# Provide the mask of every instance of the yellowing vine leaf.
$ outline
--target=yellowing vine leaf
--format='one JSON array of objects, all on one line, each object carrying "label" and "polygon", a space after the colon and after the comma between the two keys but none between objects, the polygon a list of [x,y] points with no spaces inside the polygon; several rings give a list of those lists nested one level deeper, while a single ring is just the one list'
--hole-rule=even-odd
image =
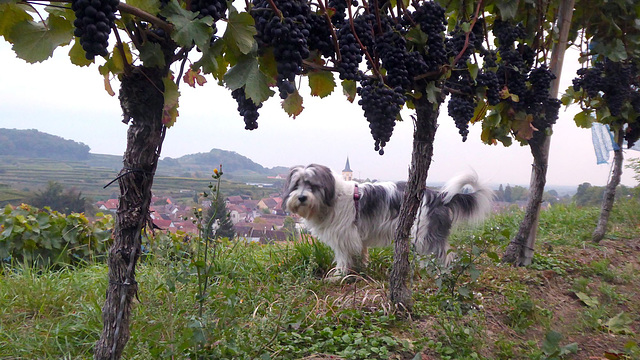
[{"label": "yellowing vine leaf", "polygon": [[163,116],[162,121],[164,125],[168,128],[172,126],[175,122],[179,113],[178,114],[179,99],[180,93],[177,84],[173,81],[173,77],[171,74],[163,79],[164,89],[164,99]]},{"label": "yellowing vine leaf", "polygon": [[200,69],[195,70],[191,69],[189,69],[185,74],[183,77],[183,81],[193,88],[195,88],[196,83],[201,86],[205,84],[206,82],[206,78],[202,75],[200,73]]},{"label": "yellowing vine leaf", "polygon": [[103,74],[104,81],[104,85],[105,89],[110,96],[114,96],[115,94],[111,86],[109,76],[110,76],[109,73],[104,73],[106,74]]},{"label": "yellowing vine leaf", "polygon": [[302,97],[300,95],[297,90],[290,94],[286,99],[282,101],[282,107],[289,116],[295,118],[301,113],[304,108],[302,105],[303,101]]},{"label": "yellowing vine leaf", "polygon": [[72,64],[83,67],[84,66],[88,66],[94,62],[93,60],[88,60],[85,55],[85,52],[80,43],[80,39],[76,37],[74,43],[69,52],[69,57]]},{"label": "yellowing vine leaf", "polygon": [[515,116],[512,122],[512,130],[514,131],[516,138],[521,141],[526,141],[530,140],[533,136],[534,131],[539,131],[532,124],[533,119],[533,115],[520,112],[515,115]]},{"label": "yellowing vine leaf", "polygon": [[336,85],[334,78],[333,73],[326,71],[312,71],[308,74],[309,84],[311,91],[311,96],[319,96],[320,98],[324,98],[332,93]]}]

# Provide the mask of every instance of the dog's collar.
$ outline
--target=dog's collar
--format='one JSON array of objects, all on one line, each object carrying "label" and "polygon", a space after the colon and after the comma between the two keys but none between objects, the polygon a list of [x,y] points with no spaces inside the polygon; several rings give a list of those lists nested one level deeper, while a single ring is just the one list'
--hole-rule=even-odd
[{"label": "dog's collar", "polygon": [[356,224],[357,223],[359,216],[359,201],[361,197],[360,192],[359,194],[359,189],[357,184],[355,184],[354,187],[354,192],[353,196],[356,213],[355,220]]}]

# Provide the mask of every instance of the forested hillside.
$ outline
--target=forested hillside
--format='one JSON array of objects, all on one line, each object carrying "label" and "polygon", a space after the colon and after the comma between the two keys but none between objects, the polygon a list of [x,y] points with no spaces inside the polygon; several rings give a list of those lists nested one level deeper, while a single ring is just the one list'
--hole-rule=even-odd
[{"label": "forested hillside", "polygon": [[60,160],[87,160],[91,157],[89,153],[90,149],[87,145],[70,140],[66,140],[61,137],[41,132],[37,130],[0,129],[0,155],[9,155],[33,158],[46,158]]}]

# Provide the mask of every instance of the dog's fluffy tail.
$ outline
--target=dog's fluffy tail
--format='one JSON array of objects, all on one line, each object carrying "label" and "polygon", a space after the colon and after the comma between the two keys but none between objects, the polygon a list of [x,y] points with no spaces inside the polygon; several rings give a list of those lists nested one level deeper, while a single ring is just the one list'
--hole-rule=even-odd
[{"label": "dog's fluffy tail", "polygon": [[[443,204],[452,211],[453,219],[453,223],[460,221],[475,222],[482,220],[491,212],[494,195],[493,191],[488,187],[478,181],[478,175],[474,172],[470,172],[456,177],[447,182],[440,192],[442,197]],[[466,191],[466,187],[471,187],[470,192]]]}]

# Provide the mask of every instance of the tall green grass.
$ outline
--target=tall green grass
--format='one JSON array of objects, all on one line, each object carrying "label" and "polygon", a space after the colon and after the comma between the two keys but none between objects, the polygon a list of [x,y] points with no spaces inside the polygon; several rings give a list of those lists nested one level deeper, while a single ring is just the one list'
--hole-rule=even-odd
[{"label": "tall green grass", "polygon": [[[199,315],[198,280],[194,265],[196,243],[179,235],[157,235],[145,244],[146,251],[137,268],[140,302],[133,304],[131,338],[125,350],[123,359],[300,359],[332,355],[347,359],[411,359],[423,352],[433,359],[544,359],[551,355],[548,338],[558,339],[555,332],[562,332],[566,339],[575,334],[590,336],[606,335],[606,326],[620,311],[625,313],[620,319],[640,319],[640,308],[635,302],[640,275],[633,267],[619,269],[600,257],[599,245],[592,245],[587,241],[599,209],[568,206],[553,206],[541,214],[538,244],[534,265],[528,269],[516,269],[493,262],[518,228],[523,213],[516,210],[494,216],[480,227],[456,229],[452,239],[460,258],[465,260],[462,277],[452,277],[454,284],[442,283],[427,269],[416,268],[410,281],[414,296],[414,311],[410,318],[400,318],[387,299],[387,277],[393,261],[391,248],[371,249],[369,263],[362,273],[339,282],[327,282],[321,278],[332,266],[332,252],[327,246],[309,237],[290,242],[267,245],[219,240],[210,249],[209,289],[204,302],[203,315]],[[6,267],[0,278],[0,359],[91,359],[93,345],[102,331],[101,310],[107,283],[107,267],[103,262],[59,269],[39,269],[22,266]],[[546,289],[548,270],[567,281],[567,290],[600,299],[598,307],[585,306],[581,313],[565,320],[566,326],[554,321],[555,308],[536,297]],[[618,203],[611,220],[613,241],[640,237],[640,207],[636,201]],[[615,336],[633,344],[634,334],[624,332],[635,328],[623,322]],[[618,342],[611,342],[612,350],[632,356],[639,354],[631,344],[627,350]],[[578,261],[575,256],[594,250],[594,260]],[[560,340],[552,344],[560,350],[569,345],[570,341]],[[586,354],[578,349],[577,358]]]}]

